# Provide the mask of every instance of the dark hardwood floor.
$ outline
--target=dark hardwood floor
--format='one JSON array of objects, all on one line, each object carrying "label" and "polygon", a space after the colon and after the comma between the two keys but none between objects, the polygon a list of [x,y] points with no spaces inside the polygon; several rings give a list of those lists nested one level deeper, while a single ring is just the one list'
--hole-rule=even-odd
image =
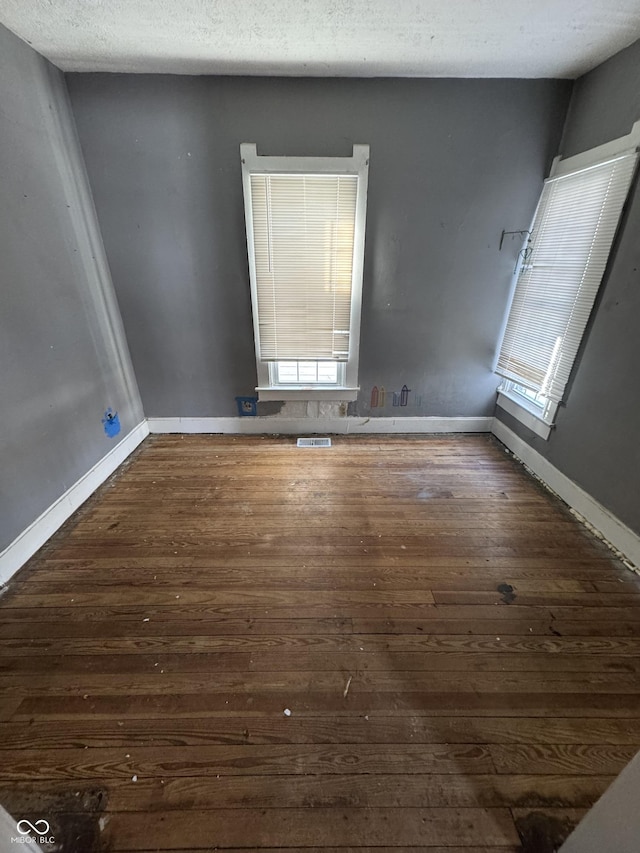
[{"label": "dark hardwood floor", "polygon": [[551,853],[640,747],[640,582],[488,436],[334,438],[331,449],[298,449],[291,437],[151,437],[15,578],[0,601],[0,803],[17,819],[48,820],[58,849],[70,853],[145,851],[253,850],[466,853]]}]

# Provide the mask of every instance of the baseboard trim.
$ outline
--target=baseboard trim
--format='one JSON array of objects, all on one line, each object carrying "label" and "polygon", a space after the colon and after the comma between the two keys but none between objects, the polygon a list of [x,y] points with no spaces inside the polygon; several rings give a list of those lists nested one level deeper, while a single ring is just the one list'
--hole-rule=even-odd
[{"label": "baseboard trim", "polygon": [[334,434],[415,434],[490,432],[493,418],[489,417],[381,417],[365,418],[353,417],[331,418],[281,418],[276,416],[200,418],[195,417],[148,418],[149,431],[153,434],[178,433],[189,434],[283,434],[289,435]]},{"label": "baseboard trim", "polygon": [[5,584],[26,562],[93,493],[126,459],[150,432],[146,420],[138,425],[46,510],[27,528],[0,554],[0,584]]},{"label": "baseboard trim", "polygon": [[622,555],[633,568],[640,567],[640,537],[609,511],[529,445],[497,418],[493,422],[491,432],[521,461],[553,491],[557,494],[599,534]]}]

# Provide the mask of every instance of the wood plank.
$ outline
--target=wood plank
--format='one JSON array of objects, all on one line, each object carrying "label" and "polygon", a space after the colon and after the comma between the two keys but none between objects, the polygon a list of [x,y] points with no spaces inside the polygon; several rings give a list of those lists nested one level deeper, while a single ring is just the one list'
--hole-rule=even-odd
[{"label": "wood plank", "polygon": [[162,811],[171,809],[226,808],[279,808],[347,806],[355,808],[404,807],[456,808],[541,807],[562,803],[564,807],[579,807],[590,803],[604,791],[614,776],[546,776],[539,779],[537,789],[532,792],[530,776],[513,776],[446,774],[413,775],[365,776],[266,777],[225,777],[223,786],[218,779],[189,778],[167,779],[159,786],[154,783],[138,786],[132,796],[124,783],[111,793],[109,811]]},{"label": "wood plank", "polygon": [[599,607],[594,615],[589,607],[555,605],[546,606],[490,605],[436,605],[429,603],[391,604],[385,592],[379,593],[369,602],[348,604],[338,596],[330,603],[313,605],[313,596],[308,595],[306,604],[272,604],[262,595],[262,603],[250,604],[235,603],[185,604],[175,598],[165,604],[150,603],[99,605],[82,605],[68,602],[67,606],[20,606],[19,598],[9,598],[4,602],[3,617],[8,621],[36,620],[38,613],[46,621],[69,620],[85,621],[130,619],[167,621],[191,619],[198,622],[226,618],[236,619],[266,617],[281,620],[330,618],[368,620],[440,620],[449,621],[488,620],[505,623],[514,622],[528,623],[544,621],[590,622],[595,614],[598,622],[629,623],[640,623],[640,606]]},{"label": "wood plank", "polygon": [[148,674],[159,668],[165,672],[179,673],[306,672],[334,672],[351,674],[361,672],[385,672],[390,669],[399,673],[423,672],[482,672],[501,673],[517,671],[521,673],[560,672],[569,673],[572,679],[577,673],[632,673],[640,671],[640,657],[627,656],[535,654],[517,653],[484,653],[479,651],[443,652],[370,652],[362,647],[362,651],[318,652],[304,648],[290,651],[266,651],[196,652],[193,648],[183,653],[163,652],[112,655],[104,652],[93,656],[84,649],[84,654],[23,654],[12,656],[0,654],[0,678],[6,674],[46,675],[93,673],[104,675],[125,674]]},{"label": "wood plank", "polygon": [[[338,847],[304,847],[304,853],[356,853],[416,853],[416,847],[395,846],[378,846],[372,847],[359,845],[355,847],[342,845]],[[519,844],[515,847],[511,845],[505,846],[501,844],[499,847],[475,846],[453,847],[449,845],[445,847],[439,846],[429,846],[429,853],[522,853],[522,848]],[[233,847],[234,853],[258,853],[265,850],[264,846],[258,847]],[[300,853],[300,848],[284,847],[278,846],[279,853]],[[172,847],[172,853],[192,853],[192,848],[178,850]],[[151,850],[138,851],[138,853],[158,853],[158,847]]]},{"label": "wood plank", "polygon": [[142,695],[67,695],[63,693],[24,698],[10,719],[15,720],[105,718],[156,719],[206,717],[224,715],[268,714],[281,715],[287,706],[295,714],[316,716],[361,714],[365,716],[413,716],[509,717],[611,718],[637,720],[640,712],[636,694],[592,694],[588,691],[574,693],[569,686],[567,693],[516,693],[503,691],[486,693],[460,692],[432,693],[427,697],[420,691],[350,694],[348,704],[335,692],[301,692],[294,705],[278,691],[265,692],[255,691],[249,694],[226,693],[208,694],[200,692],[185,695],[162,692]]},{"label": "wood plank", "polygon": [[155,721],[151,729],[145,719],[73,718],[68,721],[34,720],[26,727],[23,722],[3,722],[0,726],[0,749],[30,749],[45,750],[74,747],[187,746],[226,744],[384,744],[396,743],[495,744],[505,743],[544,744],[616,744],[637,746],[640,742],[640,711],[635,719],[587,718],[561,718],[551,719],[519,717],[441,717],[410,715],[294,715],[283,726],[280,716],[252,713],[203,717],[186,717]]},{"label": "wood plank", "polygon": [[519,841],[510,812],[505,809],[451,809],[405,808],[353,809],[336,807],[332,808],[277,809],[263,810],[245,809],[185,811],[170,811],[160,815],[157,821],[151,822],[140,813],[119,813],[112,816],[108,826],[108,839],[115,849],[124,851],[174,847],[176,842],[189,840],[189,850],[210,849],[212,840],[218,848],[235,847],[241,844],[260,847],[287,846],[309,847],[321,838],[325,846],[406,845],[428,849],[438,845],[474,845],[479,837],[489,846],[516,845]]},{"label": "wood plank", "polygon": [[493,773],[494,769],[488,748],[482,745],[408,744],[387,746],[371,744],[351,745],[260,745],[245,744],[220,746],[136,747],[127,753],[123,748],[96,748],[39,750],[36,755],[25,749],[9,749],[1,751],[5,764],[0,769],[0,780],[32,781],[42,779],[91,780],[102,776],[124,779],[187,776],[310,774],[394,774],[403,772],[462,773]]},{"label": "wood plank", "polygon": [[[243,618],[223,617],[216,620],[157,620],[146,622],[141,619],[57,620],[53,617],[28,624],[12,618],[0,625],[0,637],[38,642],[39,638],[103,638],[107,648],[112,641],[128,637],[141,642],[148,641],[150,649],[156,648],[161,639],[171,642],[177,637],[207,637],[221,649],[246,644],[247,648],[284,645],[325,644],[334,648],[346,648],[347,638],[356,645],[361,637],[378,636],[384,642],[400,642],[396,649],[405,648],[404,644],[429,638],[434,642],[446,642],[448,636],[459,637],[461,632],[481,642],[506,642],[506,638],[512,638],[518,642],[525,642],[524,638],[536,637],[544,641],[566,640],[579,643],[586,639],[607,642],[621,638],[635,641],[640,635],[640,623],[608,621],[525,620],[491,620],[407,619],[332,617],[317,619],[275,619],[254,615]],[[327,639],[328,633],[335,636],[333,640]]]},{"label": "wood plank", "polygon": [[533,791],[530,776],[498,776],[494,774],[431,774],[350,776],[345,774],[332,776],[226,776],[222,779],[214,778],[192,777],[157,780],[140,780],[133,791],[126,780],[110,787],[109,812],[134,811],[163,812],[176,809],[235,808],[310,808],[339,806],[353,808],[451,808],[550,807],[578,808],[590,804],[601,795],[615,776],[541,776]]},{"label": "wood plank", "polygon": [[[428,849],[429,853],[522,853],[522,845],[515,846],[511,845],[505,846],[501,844],[499,847],[475,846],[453,847],[449,845],[445,847],[439,846],[431,846],[424,848],[409,847],[396,845],[392,846],[347,846],[343,845],[328,847],[304,847],[304,853],[345,853],[416,853],[416,849]],[[234,853],[260,853],[265,850],[264,846],[258,847],[233,847]],[[279,853],[301,853],[301,847],[285,847],[277,846]],[[172,847],[172,853],[193,853],[193,848],[183,848],[179,850]],[[139,853],[158,853],[157,847],[152,850],[137,851]]]},{"label": "wood plank", "polygon": [[218,637],[232,637],[235,644],[252,641],[254,636],[261,637],[285,635],[297,638],[312,638],[307,642],[313,642],[316,635],[337,635],[338,639],[351,633],[352,618],[331,617],[281,620],[257,616],[246,616],[242,618],[222,618],[212,621],[199,620],[196,627],[193,620],[177,620],[169,622],[146,622],[141,619],[112,621],[103,619],[70,621],[57,619],[53,611],[48,619],[40,618],[38,622],[29,624],[13,619],[7,619],[0,627],[0,636],[21,639],[74,637],[99,638],[108,644],[112,638],[129,637],[148,638],[151,647],[158,637],[192,636],[195,628],[199,636]]},{"label": "wood plank", "polygon": [[[190,590],[206,593],[221,590],[240,589],[259,580],[267,588],[274,591],[325,590],[370,590],[375,587],[380,591],[419,590],[423,589],[471,594],[477,592],[498,594],[498,587],[506,583],[513,586],[515,594],[568,593],[596,593],[594,581],[559,578],[549,579],[518,579],[501,571],[494,579],[474,577],[477,571],[454,577],[434,571],[427,574],[416,569],[409,570],[398,567],[391,571],[356,568],[352,570],[325,570],[321,576],[316,570],[303,568],[268,569],[268,576],[262,569],[216,568],[202,571],[154,569],[140,570],[134,578],[131,571],[113,568],[101,575],[98,564],[90,569],[50,569],[42,579],[32,578],[29,583],[29,592],[41,595],[57,593],[73,596],[85,586],[92,591],[114,592],[121,589],[124,582],[129,589],[179,593],[187,583]],[[637,594],[637,590],[630,584],[622,584],[606,593]]]},{"label": "wood plank", "polygon": [[[502,591],[497,589],[493,591],[465,590],[444,591],[433,589],[433,596],[436,604],[454,605],[483,604],[516,604],[520,606],[543,606],[547,607],[566,606],[597,607],[599,612],[606,607],[626,606],[635,602],[631,593],[622,594],[589,592],[570,592],[560,591],[532,593],[519,591],[515,585],[512,590]],[[503,589],[511,584],[502,584]],[[637,602],[640,603],[640,595]]]},{"label": "wood plank", "polygon": [[3,722],[11,718],[17,710],[20,704],[20,699],[16,698],[12,698],[8,699],[4,697],[0,699],[0,722]]},{"label": "wood plank", "polygon": [[[447,555],[415,558],[399,553],[386,556],[371,554],[346,555],[339,551],[327,556],[311,557],[301,560],[299,556],[283,555],[264,556],[259,560],[245,554],[186,556],[165,554],[151,557],[144,554],[115,557],[106,552],[92,557],[78,555],[72,558],[60,557],[57,550],[45,547],[38,560],[38,566],[47,566],[47,572],[36,572],[34,578],[46,579],[51,569],[92,569],[98,567],[110,570],[121,568],[129,571],[129,576],[135,579],[138,572],[163,570],[168,571],[193,570],[198,577],[203,571],[235,569],[260,572],[267,581],[272,570],[305,568],[325,572],[341,571],[350,573],[356,571],[394,573],[398,570],[414,571],[429,577],[444,570],[479,577],[496,570],[500,575],[511,572],[522,572],[523,576],[535,579],[538,575],[542,577],[596,578],[635,583],[639,577],[603,553],[587,557],[563,550],[544,557],[532,557],[526,554],[507,557],[459,557]],[[24,569],[16,578],[15,583],[22,577]]]},{"label": "wood plank", "polygon": [[[296,556],[304,562],[311,557],[324,557],[333,554],[337,548],[347,556],[372,554],[382,559],[402,553],[413,559],[453,555],[459,558],[500,556],[513,558],[523,553],[540,558],[557,555],[560,549],[545,538],[505,533],[502,537],[490,536],[399,536],[381,543],[377,536],[362,540],[355,536],[336,537],[337,541],[328,544],[325,536],[310,537],[292,534],[288,537],[274,536],[271,541],[260,540],[257,534],[243,534],[223,541],[214,536],[207,542],[195,535],[190,539],[186,536],[178,542],[168,538],[161,543],[151,534],[147,540],[133,537],[128,541],[106,543],[90,538],[83,542],[61,545],[57,553],[65,560],[80,554],[85,558],[98,557],[107,546],[111,555],[116,558],[143,553],[158,559],[173,550],[173,555],[184,558],[208,556],[212,550],[225,560],[234,555],[251,556],[260,559],[277,554]],[[585,543],[582,532],[577,531],[563,544],[566,551],[577,551],[587,557],[591,550],[598,554],[597,543]]]},{"label": "wood plank", "polygon": [[549,745],[543,744],[513,744],[491,745],[490,752],[499,773],[513,773],[526,772],[530,774],[542,773],[546,774],[561,773],[568,774],[575,773],[618,774],[637,752],[640,745],[640,728],[637,733],[638,745],[560,744]]},{"label": "wood plank", "polygon": [[138,589],[126,586],[107,591],[32,594],[28,593],[8,597],[5,606],[8,610],[17,603],[22,608],[62,608],[73,603],[77,608],[124,605],[128,614],[139,608],[151,608],[151,612],[166,613],[155,609],[159,607],[179,608],[184,614],[185,609],[197,607],[200,613],[209,603],[218,611],[228,606],[248,612],[254,609],[314,610],[321,613],[326,609],[354,612],[382,607],[402,610],[406,607],[420,610],[426,605],[434,605],[433,595],[427,590],[396,590],[393,594],[393,605],[389,605],[385,591],[372,589],[354,590],[341,590],[338,601],[334,590],[301,590],[193,589],[176,586],[163,589],[149,588]]},{"label": "wood plank", "polygon": [[427,619],[393,618],[352,618],[353,631],[354,635],[375,633],[402,635],[418,632],[424,635],[459,634],[463,629],[472,635],[480,635],[493,634],[501,637],[509,635],[543,635],[557,637],[640,637],[640,626],[637,621],[615,620],[608,619],[600,620],[600,610],[595,614],[598,618],[593,620],[556,618],[557,608],[549,612],[547,619],[477,619],[469,618],[468,620],[431,618]]},{"label": "wood plank", "polygon": [[[427,703],[431,694],[439,695],[446,690],[455,692],[463,703],[467,694],[543,694],[547,696],[558,694],[621,695],[638,695],[638,674],[623,671],[610,673],[561,671],[547,671],[533,679],[530,672],[466,672],[414,671],[396,672],[333,671],[225,672],[174,672],[155,665],[146,673],[77,673],[73,675],[67,672],[29,673],[27,680],[22,673],[0,674],[0,688],[7,697],[38,695],[90,696],[177,694],[184,696],[206,693],[211,697],[220,696],[246,700],[255,696],[274,694],[287,704],[306,707],[305,694],[324,695],[323,707],[360,707],[373,696],[383,698],[386,693],[400,698],[405,694],[419,693]],[[350,677],[348,696],[344,696],[345,684]]]},{"label": "wood plank", "polygon": [[[185,631],[166,635],[164,625],[145,623],[121,623],[113,626],[112,636],[107,636],[107,624],[93,623],[90,630],[82,623],[59,626],[54,623],[40,623],[42,630],[37,637],[14,636],[10,639],[0,639],[0,665],[5,657],[19,669],[18,658],[36,656],[41,662],[59,655],[72,662],[76,656],[153,655],[163,655],[245,654],[246,661],[273,660],[279,669],[288,656],[297,653],[306,654],[305,660],[317,658],[319,663],[339,653],[354,655],[356,661],[361,654],[378,656],[411,655],[413,659],[428,661],[436,655],[446,655],[475,660],[478,655],[492,655],[499,666],[502,659],[507,667],[510,655],[517,655],[517,662],[523,669],[529,655],[544,668],[572,668],[574,659],[592,660],[601,656],[610,669],[635,670],[640,651],[640,637],[558,636],[547,631],[541,636],[535,633],[494,635],[432,633],[428,632],[381,634],[320,633],[278,634],[279,623],[275,623],[274,632],[262,631],[250,636],[240,633],[226,635],[217,633],[191,634],[186,628],[194,629],[194,624],[184,625]],[[173,622],[170,628],[183,627]],[[197,625],[197,630],[208,626]],[[268,658],[261,657],[272,652]]]},{"label": "wood plank", "polygon": [[[381,506],[376,502],[367,508],[368,501],[348,501],[337,496],[330,502],[318,502],[312,519],[304,506],[296,505],[284,507],[280,501],[260,502],[251,505],[251,519],[259,524],[270,523],[273,518],[286,518],[289,523],[296,521],[311,522],[311,528],[321,526],[319,522],[344,524],[367,519],[370,528],[382,532],[382,524],[388,532],[396,533],[399,524],[407,523],[409,529],[414,525],[425,525],[434,528],[438,522],[444,525],[443,529],[457,526],[466,521],[476,528],[482,521],[489,527],[504,527],[506,522],[519,520],[526,525],[538,524],[555,525],[561,529],[573,523],[572,516],[559,514],[556,508],[549,504],[532,503],[523,520],[520,502],[486,501],[478,499],[429,501],[427,512],[417,515],[409,501]],[[211,502],[194,495],[193,499],[153,500],[147,495],[146,504],[153,506],[153,524],[168,530],[177,519],[187,524],[203,521],[210,524],[218,519],[212,512]],[[136,522],[130,511],[137,501],[118,499],[117,503],[105,500],[83,518],[82,528],[74,527],[74,538],[84,530],[101,531],[110,536],[114,530],[133,530]],[[225,507],[224,522],[246,520],[248,507],[236,501]],[[345,518],[345,512],[350,512],[349,518]]]}]

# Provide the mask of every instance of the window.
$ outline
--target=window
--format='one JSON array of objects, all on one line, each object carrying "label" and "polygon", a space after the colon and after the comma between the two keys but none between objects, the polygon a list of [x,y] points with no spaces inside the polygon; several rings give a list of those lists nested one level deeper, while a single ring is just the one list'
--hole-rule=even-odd
[{"label": "window", "polygon": [[365,145],[354,145],[352,158],[299,158],[258,156],[255,144],[242,144],[241,154],[259,399],[356,399],[358,388],[358,358],[369,148]]},{"label": "window", "polygon": [[[500,387],[499,404],[546,438],[563,394],[602,279],[637,161],[637,146],[640,141],[639,121],[628,136],[572,158],[556,161],[552,175],[545,183],[532,226],[530,245],[523,254],[524,260],[520,267],[496,369],[505,380]],[[532,423],[531,416],[540,420],[542,425]],[[522,408],[525,414],[521,418],[517,408]],[[505,402],[505,396],[517,407]]]}]

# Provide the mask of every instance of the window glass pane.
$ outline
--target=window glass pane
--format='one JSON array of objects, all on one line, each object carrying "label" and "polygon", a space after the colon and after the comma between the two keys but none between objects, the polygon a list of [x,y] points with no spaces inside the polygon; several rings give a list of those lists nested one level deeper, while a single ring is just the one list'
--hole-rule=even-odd
[{"label": "window glass pane", "polygon": [[337,382],[337,378],[338,366],[336,362],[323,361],[318,363],[318,380],[319,382],[328,384]]},{"label": "window glass pane", "polygon": [[300,382],[317,382],[318,378],[317,373],[317,362],[313,361],[298,361],[298,373]]},{"label": "window glass pane", "polygon": [[281,362],[277,362],[277,381],[281,383],[294,383],[298,381],[298,363],[294,361],[290,362]]},{"label": "window glass pane", "polygon": [[529,401],[542,409],[546,402],[546,398],[533,390],[517,384],[513,384],[513,390],[524,397]]}]

